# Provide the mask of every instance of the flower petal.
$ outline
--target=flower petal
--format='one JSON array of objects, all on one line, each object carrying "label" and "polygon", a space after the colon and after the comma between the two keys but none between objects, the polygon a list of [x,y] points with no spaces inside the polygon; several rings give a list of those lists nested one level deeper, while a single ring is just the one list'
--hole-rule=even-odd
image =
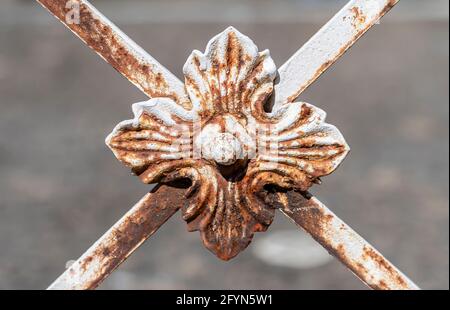
[{"label": "flower petal", "polygon": [[307,190],[319,177],[327,175],[333,172],[343,160],[349,151],[349,147],[340,132],[336,127],[325,122],[326,114],[323,110],[306,103],[296,102],[288,105],[283,109],[272,115],[272,125],[268,133],[259,135],[258,140],[259,147],[257,157],[250,166],[248,173],[265,172],[273,172],[285,178],[291,180],[282,186],[283,188],[287,184],[301,190]]},{"label": "flower petal", "polygon": [[210,41],[207,46],[205,53],[194,51],[188,59],[183,69],[185,80],[186,88],[192,102],[194,110],[205,116],[210,116],[217,112],[239,112],[248,114],[255,109],[260,109],[273,90],[273,81],[276,75],[276,68],[268,50],[259,53],[257,47],[250,38],[242,34],[231,26]]},{"label": "flower petal", "polygon": [[190,177],[193,183],[189,192],[192,192],[192,197],[188,197],[186,206],[183,210],[183,217],[187,222],[189,231],[199,230],[205,247],[223,260],[229,260],[246,248],[251,241],[255,232],[265,231],[272,222],[274,214],[274,209],[263,210],[264,214],[264,219],[260,211],[256,216],[250,212],[246,206],[245,193],[240,182],[231,182],[227,180],[214,168],[208,165],[205,165],[193,171],[191,168]]},{"label": "flower petal", "polygon": [[111,149],[117,158],[135,172],[139,174],[150,166],[166,161],[185,159],[191,158],[192,152],[192,123],[195,118],[194,112],[185,109],[169,98],[155,98],[145,102],[137,103],[133,105],[134,119],[125,121],[118,124],[110,135],[106,139],[106,143]]}]

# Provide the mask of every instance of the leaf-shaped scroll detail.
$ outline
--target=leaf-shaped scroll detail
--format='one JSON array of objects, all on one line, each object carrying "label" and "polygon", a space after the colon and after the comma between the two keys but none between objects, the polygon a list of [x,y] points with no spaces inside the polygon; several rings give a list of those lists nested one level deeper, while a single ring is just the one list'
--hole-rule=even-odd
[{"label": "leaf-shaped scroll detail", "polygon": [[231,26],[208,42],[205,53],[194,50],[188,59],[183,69],[185,76],[185,85],[194,109],[205,117],[224,112],[248,114],[253,110],[260,109],[273,90],[273,81],[276,75],[276,68],[268,50],[259,53],[257,47],[250,38],[242,34]]},{"label": "leaf-shaped scroll detail", "polygon": [[[118,124],[110,135],[106,139],[106,143],[111,149],[117,158],[136,173],[139,174],[149,167],[162,162],[186,159],[191,158],[192,152],[192,121],[196,118],[193,112],[185,109],[170,99],[166,98],[156,98],[148,101],[134,104],[133,107],[134,119],[125,121]],[[148,179],[147,183],[153,182],[153,180]]]},{"label": "leaf-shaped scroll detail", "polygon": [[247,247],[251,241],[255,232],[265,231],[271,223],[274,215],[274,209],[265,210],[266,218],[264,222],[260,221],[246,206],[247,202],[242,187],[243,184],[239,181],[236,182],[225,179],[216,169],[209,165],[205,165],[200,168],[188,168],[190,177],[193,182],[188,194],[186,206],[182,209],[183,215],[183,219],[187,221],[189,231],[200,231],[203,242],[206,247],[217,256],[224,260],[228,260],[234,257]]},{"label": "leaf-shaped scroll detail", "polygon": [[[319,177],[327,175],[333,172],[346,156],[350,149],[342,135],[336,127],[325,122],[326,112],[308,103],[296,102],[288,105],[271,116],[272,127],[269,133],[257,136],[260,152],[254,160],[249,164],[248,175],[266,171],[274,173],[283,177],[282,179],[272,182],[276,185],[283,187],[291,187],[301,190],[307,190]],[[267,182],[271,178],[266,178],[266,183]],[[276,184],[281,182],[284,184]]]}]

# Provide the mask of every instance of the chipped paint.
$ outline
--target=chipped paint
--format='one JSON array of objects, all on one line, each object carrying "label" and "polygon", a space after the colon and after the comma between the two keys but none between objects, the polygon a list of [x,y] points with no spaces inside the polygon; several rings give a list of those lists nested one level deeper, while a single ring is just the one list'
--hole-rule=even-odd
[{"label": "chipped paint", "polygon": [[366,284],[373,289],[386,290],[404,290],[419,289],[415,284],[384,257],[379,252],[325,206],[316,199],[307,193],[302,193],[291,191],[286,193],[284,203],[282,203],[281,211],[288,217],[307,232],[318,242],[332,255],[338,259]]},{"label": "chipped paint", "polygon": [[315,81],[360,38],[368,30],[380,20],[399,0],[351,0],[326,24],[287,61],[284,65],[279,68],[279,80],[275,87],[275,96],[272,109],[277,110],[288,103],[293,102],[298,98],[305,89]]},{"label": "chipped paint", "polygon": [[54,290],[65,289],[82,290],[95,288],[112,272],[141,244],[148,238],[176,212],[182,207],[185,193],[185,188],[169,187],[164,185],[158,186],[150,193],[145,196],[132,208],[128,211],[126,215],[115,224],[75,262],[57,279],[47,288]]},{"label": "chipped paint", "polygon": [[70,7],[66,8],[67,0],[36,0],[46,8],[84,42],[100,56],[137,87],[151,98],[158,97],[168,97],[180,103],[186,103],[187,99],[183,83],[140,47],[87,1],[83,0],[71,0],[71,3],[76,4],[80,11],[79,13],[80,19],[79,23],[70,22],[66,20],[66,14],[70,11]]},{"label": "chipped paint", "polygon": [[366,19],[366,17],[359,7],[356,6],[350,9],[353,15],[352,18],[352,25],[355,29],[359,29],[364,26]]}]

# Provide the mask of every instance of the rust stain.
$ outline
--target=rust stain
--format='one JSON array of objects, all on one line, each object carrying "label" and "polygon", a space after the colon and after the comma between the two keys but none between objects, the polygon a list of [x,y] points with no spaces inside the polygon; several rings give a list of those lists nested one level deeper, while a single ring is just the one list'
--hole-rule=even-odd
[{"label": "rust stain", "polygon": [[366,17],[359,7],[355,6],[356,7],[351,8],[350,12],[351,11],[353,15],[352,18],[352,25],[355,29],[359,29],[362,25],[363,26],[366,21]]},{"label": "rust stain", "polygon": [[286,194],[288,202],[286,206],[284,206],[284,211],[288,213],[288,216],[294,220],[294,222],[304,229],[319,243],[327,250],[329,254],[337,258],[345,265],[357,274],[367,273],[367,269],[360,263],[355,264],[353,260],[347,255],[347,251],[344,245],[341,243],[333,246],[333,236],[329,236],[331,223],[334,219],[334,216],[324,213],[311,198],[310,194],[306,192],[302,193],[294,191],[288,191]]},{"label": "rust stain", "polygon": [[303,227],[312,237],[326,248],[330,254],[338,257],[343,254],[342,251],[342,246],[335,248],[330,247],[329,237],[327,236],[329,224],[333,220],[333,216],[326,214],[310,199],[311,197],[308,193],[304,192],[288,191],[286,195],[288,203],[287,207],[289,214],[299,226]]},{"label": "rust stain", "polygon": [[127,49],[125,44],[117,37],[116,37],[112,28],[102,23],[83,2],[79,1],[80,9],[80,23],[67,24],[64,22],[67,14],[70,9],[66,9],[67,0],[37,0],[44,6],[68,27],[74,32],[90,47],[94,50],[120,73],[133,83],[140,86],[149,97],[168,97],[179,103],[180,97],[172,91],[160,72],[154,71],[151,64],[143,64],[132,52]]},{"label": "rust stain", "polygon": [[89,256],[85,258],[81,264],[80,267],[83,271],[86,271],[89,265],[90,265],[94,258],[93,256]]},{"label": "rust stain", "polygon": [[387,262],[387,260],[378,253],[371,248],[365,247],[364,246],[363,253],[363,259],[366,261],[373,261],[381,268],[386,271],[387,274],[389,274],[391,279],[397,284],[401,287],[406,288],[408,287],[408,283],[404,280],[401,274],[391,265]]},{"label": "rust stain", "polygon": [[92,262],[98,262],[102,267],[95,276],[91,278],[91,281],[85,284],[85,289],[94,289],[115,269],[127,258],[134,248],[150,236],[174,214],[179,209],[183,206],[183,202],[186,189],[186,186],[180,183],[175,183],[171,186],[161,185],[152,190],[151,198],[146,201],[141,207],[139,211],[135,213],[124,221],[118,228],[113,231],[112,236],[107,245],[98,247],[93,254],[85,259],[81,264],[82,270],[87,270]]},{"label": "rust stain", "polygon": [[369,273],[367,269],[362,263],[358,262],[355,266],[355,270],[357,274],[367,274]]},{"label": "rust stain", "polygon": [[377,284],[377,287],[376,288],[383,290],[389,290],[389,286],[387,284],[384,280],[380,280]]},{"label": "rust stain", "polygon": [[[372,248],[366,245],[362,248],[363,253],[360,259],[351,256],[349,251],[343,243],[336,243],[335,236],[329,234],[333,234],[333,224],[334,216],[326,213],[322,209],[312,198],[307,192],[287,191],[284,195],[285,199],[279,199],[282,205],[281,207],[286,214],[297,224],[304,229],[332,255],[339,259],[345,265],[357,275],[373,289],[390,289],[397,288],[408,289],[409,285],[403,276],[383,257]],[[383,273],[383,278],[379,280],[375,281],[373,271],[368,269],[367,263],[374,262],[377,266],[375,269]],[[337,229],[342,230],[344,226],[340,225]]]},{"label": "rust stain", "polygon": [[[335,57],[326,61],[319,67],[311,78],[304,84],[300,85],[299,89],[287,98],[287,102],[293,102],[299,97],[301,93],[315,81],[334,63],[359,39],[369,30],[374,23],[380,19],[391,9],[397,4],[399,0],[390,0],[387,4],[374,19],[371,23],[368,24],[364,27],[356,27],[357,31],[352,39],[339,49],[339,50]],[[363,24],[366,20],[366,16],[360,13],[360,9],[357,7],[355,7],[350,10],[358,17],[358,24]],[[347,20],[347,16],[343,16],[343,21]]]}]

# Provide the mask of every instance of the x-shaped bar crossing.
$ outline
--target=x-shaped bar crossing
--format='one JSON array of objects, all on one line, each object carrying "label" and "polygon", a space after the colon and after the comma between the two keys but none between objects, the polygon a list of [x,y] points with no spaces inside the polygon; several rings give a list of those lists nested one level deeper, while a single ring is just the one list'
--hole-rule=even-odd
[{"label": "x-shaped bar crossing", "polygon": [[[180,104],[186,103],[188,99],[183,83],[135,43],[87,1],[83,0],[37,0],[98,54],[150,98],[161,97],[168,97]],[[181,184],[170,186],[160,185],[147,194],[114,225],[48,288],[50,289],[94,289],[169,218],[182,207],[186,186]],[[278,193],[279,209],[314,238],[318,242],[352,271],[356,276],[373,289],[419,289],[416,285],[403,274],[366,241],[341,220],[316,198],[305,192],[288,191],[287,193]],[[396,4],[398,0],[352,0],[321,29],[280,68],[273,99],[275,109],[292,102],[328,68],[392,7]],[[68,22],[68,15],[73,8],[78,9],[79,22]]]}]

